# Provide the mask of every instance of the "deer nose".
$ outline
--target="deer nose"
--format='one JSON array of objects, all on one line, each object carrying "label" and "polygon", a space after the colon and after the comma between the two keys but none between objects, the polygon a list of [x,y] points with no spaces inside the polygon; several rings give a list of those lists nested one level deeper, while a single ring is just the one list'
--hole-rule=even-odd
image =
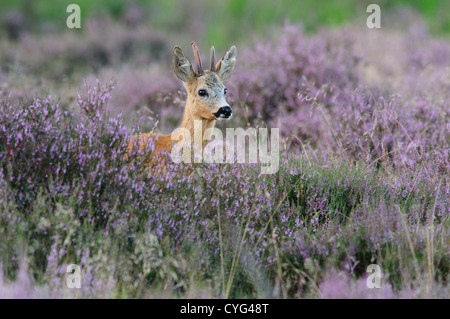
[{"label": "deer nose", "polygon": [[230,106],[223,106],[225,107],[220,107],[218,111],[217,112],[213,114],[216,118],[221,119],[230,119],[230,118],[232,114],[232,110]]},{"label": "deer nose", "polygon": [[232,113],[232,111],[231,107],[227,106],[223,107],[221,107],[215,115],[219,118],[223,118],[227,119],[231,117]]},{"label": "deer nose", "polygon": [[228,117],[232,114],[232,110],[231,107],[227,106],[223,107],[220,108],[222,114],[226,115],[226,117]]}]

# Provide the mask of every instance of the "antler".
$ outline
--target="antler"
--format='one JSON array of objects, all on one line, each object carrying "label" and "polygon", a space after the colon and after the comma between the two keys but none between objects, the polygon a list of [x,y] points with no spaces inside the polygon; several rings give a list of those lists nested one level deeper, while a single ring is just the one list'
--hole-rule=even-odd
[{"label": "antler", "polygon": [[201,59],[200,57],[198,48],[195,42],[193,41],[191,44],[193,49],[194,55],[196,61],[197,67],[197,74],[200,75],[204,73],[202,66]]},{"label": "antler", "polygon": [[210,56],[210,71],[215,72],[215,50],[214,46],[211,47]]}]

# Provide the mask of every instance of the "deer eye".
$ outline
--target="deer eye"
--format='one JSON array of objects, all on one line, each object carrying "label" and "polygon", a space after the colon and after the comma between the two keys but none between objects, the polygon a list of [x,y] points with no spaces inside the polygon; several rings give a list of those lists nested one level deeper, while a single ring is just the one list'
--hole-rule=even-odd
[{"label": "deer eye", "polygon": [[208,92],[207,94],[206,90],[202,89],[198,91],[199,96],[204,97],[208,96]]},{"label": "deer eye", "polygon": [[224,94],[227,94],[227,88],[224,89]]}]

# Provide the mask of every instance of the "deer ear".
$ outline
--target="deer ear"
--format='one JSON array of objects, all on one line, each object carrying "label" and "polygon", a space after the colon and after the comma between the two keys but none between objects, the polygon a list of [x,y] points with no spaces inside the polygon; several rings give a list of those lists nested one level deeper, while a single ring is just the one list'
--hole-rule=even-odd
[{"label": "deer ear", "polygon": [[172,66],[174,71],[176,75],[181,81],[186,82],[187,82],[195,76],[195,73],[190,62],[184,55],[180,47],[176,46],[175,46],[173,50],[172,59]]},{"label": "deer ear", "polygon": [[235,46],[233,45],[221,60],[217,63],[215,67],[216,69],[216,73],[218,74],[222,81],[224,81],[230,77],[235,65],[236,61],[237,51]]}]

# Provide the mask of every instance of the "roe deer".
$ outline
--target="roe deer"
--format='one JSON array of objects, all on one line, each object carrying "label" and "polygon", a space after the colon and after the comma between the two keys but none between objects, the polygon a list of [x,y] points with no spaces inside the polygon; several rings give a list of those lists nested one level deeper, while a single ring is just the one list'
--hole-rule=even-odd
[{"label": "roe deer", "polygon": [[[180,47],[175,46],[172,55],[172,67],[177,77],[182,81],[187,93],[187,97],[182,121],[180,127],[188,130],[191,138],[190,145],[194,144],[194,121],[199,120],[202,125],[202,141],[198,141],[201,145],[210,140],[213,126],[214,127],[216,120],[227,120],[231,118],[232,114],[232,110],[225,98],[227,90],[223,83],[232,73],[236,60],[237,51],[235,46],[232,46],[222,59],[216,65],[215,60],[215,51],[214,46],[211,47],[210,60],[210,70],[203,70],[203,69],[197,45],[192,41],[192,46],[197,66],[197,71],[195,72],[190,62],[184,55]],[[168,135],[162,135],[154,133],[135,135],[130,138],[128,147],[129,153],[138,145],[141,151],[145,151],[150,141],[152,141],[153,149],[157,154],[151,156],[150,163],[162,162],[167,159],[167,155],[171,152],[172,146],[184,137],[175,133]],[[210,136],[205,136],[205,131],[209,129],[206,134]]]}]

